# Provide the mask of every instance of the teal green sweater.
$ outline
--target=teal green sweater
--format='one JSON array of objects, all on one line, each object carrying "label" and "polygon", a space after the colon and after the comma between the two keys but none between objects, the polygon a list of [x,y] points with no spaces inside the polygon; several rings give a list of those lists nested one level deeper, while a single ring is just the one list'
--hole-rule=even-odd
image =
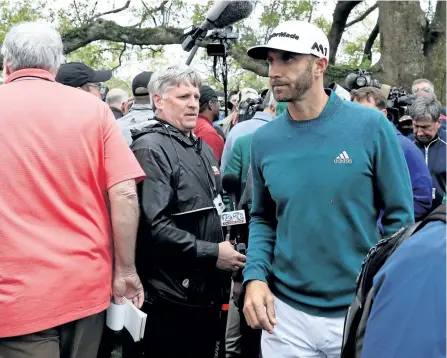
[{"label": "teal green sweater", "polygon": [[411,183],[404,156],[393,126],[381,112],[341,99],[331,91],[329,101],[318,118],[304,121],[294,121],[287,111],[275,120],[258,129],[253,138],[251,160],[253,176],[253,195],[247,265],[244,271],[245,283],[251,280],[268,281],[273,293],[284,302],[311,315],[327,317],[342,317],[354,298],[357,276],[364,258],[368,251],[378,240],[377,220],[380,210],[384,210],[383,222],[385,238],[414,221]]}]

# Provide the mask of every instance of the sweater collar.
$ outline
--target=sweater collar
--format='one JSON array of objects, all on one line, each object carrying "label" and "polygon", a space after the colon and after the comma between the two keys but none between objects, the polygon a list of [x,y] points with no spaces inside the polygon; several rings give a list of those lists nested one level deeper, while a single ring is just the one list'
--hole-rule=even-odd
[{"label": "sweater collar", "polygon": [[286,118],[288,123],[294,126],[303,127],[309,127],[317,124],[325,120],[333,118],[334,115],[338,110],[343,101],[342,99],[335,94],[335,92],[330,89],[325,89],[325,92],[329,97],[328,101],[319,116],[315,118],[307,120],[294,120],[291,116],[288,109],[285,113]]}]

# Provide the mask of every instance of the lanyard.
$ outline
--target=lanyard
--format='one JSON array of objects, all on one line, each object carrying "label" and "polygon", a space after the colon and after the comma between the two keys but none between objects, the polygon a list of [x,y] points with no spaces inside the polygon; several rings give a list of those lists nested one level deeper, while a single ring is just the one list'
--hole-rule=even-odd
[{"label": "lanyard", "polygon": [[[209,162],[207,157],[205,155],[205,160],[202,156],[201,151],[201,143],[202,139],[200,137],[196,142],[196,146],[195,150],[197,154],[200,158],[204,167],[206,174],[207,180],[211,194],[213,199],[217,197],[217,195],[218,195],[216,186],[215,179],[210,173],[209,169],[207,168],[211,166]],[[206,163],[205,161],[206,158]]]}]

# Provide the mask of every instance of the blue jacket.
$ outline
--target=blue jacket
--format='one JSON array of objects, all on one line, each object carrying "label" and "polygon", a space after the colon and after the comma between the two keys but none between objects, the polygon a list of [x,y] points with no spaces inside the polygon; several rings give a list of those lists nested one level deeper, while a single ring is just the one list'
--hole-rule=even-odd
[{"label": "blue jacket", "polygon": [[425,163],[424,158],[414,143],[398,131],[397,132],[398,138],[404,154],[410,175],[413,193],[413,199],[415,219],[417,221],[421,220],[429,213],[432,206],[432,180],[430,172]]},{"label": "blue jacket", "polygon": [[[422,220],[431,211],[432,205],[432,180],[430,172],[419,149],[417,147],[413,142],[396,129],[397,134],[407,165],[410,176],[413,194],[413,201],[415,220],[418,221]],[[381,232],[383,232],[383,227],[381,221],[383,214],[382,210],[379,216],[378,226]]]},{"label": "blue jacket", "polygon": [[367,324],[361,358],[437,358],[446,357],[446,223],[436,221],[428,224],[400,246],[375,276],[373,285],[374,303]]},{"label": "blue jacket", "polygon": [[414,142],[424,156],[427,167],[428,166],[432,179],[432,209],[434,209],[441,205],[443,198],[446,193],[446,169],[447,163],[446,148],[447,144],[446,141],[439,136],[437,136],[430,142],[425,144],[420,142],[416,139]]}]

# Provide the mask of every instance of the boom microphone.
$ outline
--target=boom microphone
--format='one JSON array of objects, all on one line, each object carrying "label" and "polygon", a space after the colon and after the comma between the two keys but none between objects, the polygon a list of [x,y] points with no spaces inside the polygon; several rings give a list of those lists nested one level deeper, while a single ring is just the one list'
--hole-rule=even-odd
[{"label": "boom microphone", "polygon": [[248,17],[253,10],[253,5],[251,1],[230,1],[218,1],[210,8],[206,15],[206,18],[195,32],[194,34],[189,36],[183,41],[182,46],[183,50],[189,52],[194,46],[197,39],[204,36],[207,32],[209,30],[217,28],[224,28]]},{"label": "boom microphone", "polygon": [[[248,17],[253,10],[253,5],[251,1],[222,1],[229,3],[228,5],[216,19],[217,20],[211,21],[211,22],[215,28],[224,28],[229,26]],[[212,13],[212,7],[207,15]]]}]

